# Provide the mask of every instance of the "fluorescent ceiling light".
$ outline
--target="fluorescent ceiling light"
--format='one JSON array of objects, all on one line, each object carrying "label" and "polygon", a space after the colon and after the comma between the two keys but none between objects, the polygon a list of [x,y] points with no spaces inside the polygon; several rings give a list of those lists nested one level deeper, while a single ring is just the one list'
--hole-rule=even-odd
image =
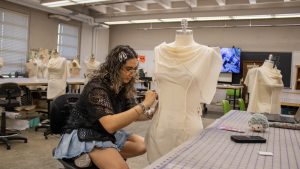
[{"label": "fluorescent ceiling light", "polygon": [[114,21],[110,22],[104,22],[105,24],[110,25],[124,24],[131,24],[131,22],[127,21]]},{"label": "fluorescent ceiling light", "polygon": [[61,0],[59,1],[55,1],[51,2],[41,3],[41,5],[49,7],[57,7],[71,5],[77,4],[68,0]]},{"label": "fluorescent ceiling light", "polygon": [[274,18],[295,18],[300,17],[300,13],[295,13],[293,14],[276,14],[275,13]]},{"label": "fluorescent ceiling light", "polygon": [[151,19],[147,20],[131,20],[132,23],[155,23],[162,22],[158,19]]},{"label": "fluorescent ceiling light", "polygon": [[273,17],[270,15],[245,15],[243,16],[232,16],[232,19],[238,20],[249,19],[269,19]]},{"label": "fluorescent ceiling light", "polygon": [[232,18],[228,16],[217,16],[215,17],[196,17],[195,20],[198,21],[209,21],[224,20],[231,20]]},{"label": "fluorescent ceiling light", "polygon": [[257,19],[261,19],[280,18],[293,18],[300,17],[300,13],[295,13],[293,14],[283,14],[265,15],[252,15],[234,16],[223,16],[209,17],[205,17],[187,18],[173,18],[157,19],[139,20],[124,21],[106,22],[105,23],[109,25],[127,24],[138,23],[150,23],[169,22],[180,22],[184,19],[187,19],[187,21],[213,21],[232,20],[240,20]]},{"label": "fluorescent ceiling light", "polygon": [[188,21],[193,21],[193,19],[191,18],[168,18],[166,19],[160,19],[161,21],[166,22],[180,22],[184,19],[186,19]]}]

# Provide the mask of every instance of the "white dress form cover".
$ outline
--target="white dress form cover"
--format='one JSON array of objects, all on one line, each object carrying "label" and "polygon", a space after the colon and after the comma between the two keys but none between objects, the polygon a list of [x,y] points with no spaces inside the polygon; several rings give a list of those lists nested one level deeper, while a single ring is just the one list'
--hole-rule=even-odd
[{"label": "white dress form cover", "polygon": [[203,128],[201,115],[202,113],[201,103],[210,103],[214,96],[216,90],[217,80],[221,71],[222,61],[219,48],[216,49],[199,44],[193,41],[192,34],[187,35],[181,34],[176,34],[176,41],[169,44],[163,43],[155,47],[155,66],[154,75],[157,86],[157,90],[159,98],[159,107],[152,120],[152,123],[146,135],[145,140],[147,148],[147,158],[150,163],[167,153],[187,140],[198,134]]},{"label": "white dress form cover", "polygon": [[249,102],[247,110],[249,112],[257,112],[261,113],[265,112],[275,114],[281,114],[280,94],[283,87],[282,77],[281,72],[277,68],[273,68],[273,61],[266,60],[261,67],[255,68],[250,69],[247,74],[245,80],[244,84],[248,87],[248,92],[250,93],[249,98]]},{"label": "white dress form cover", "polygon": [[37,60],[37,64],[38,72],[37,77],[43,79],[47,78],[48,71],[47,68],[48,62],[49,60],[48,51],[44,50],[45,49],[40,49],[39,54],[39,56]]},{"label": "white dress form cover", "polygon": [[67,70],[67,62],[65,58],[63,57],[58,56],[58,54],[52,56],[48,63],[48,82],[47,95],[47,99],[53,99],[61,95],[65,94],[66,90]]},{"label": "white dress form cover", "polygon": [[[80,76],[80,72],[81,68],[79,63],[77,59],[73,59],[71,63],[70,61],[68,68],[69,70],[69,74],[71,78],[79,78]],[[78,90],[80,87],[80,85],[71,85],[71,90]]]},{"label": "white dress form cover", "polygon": [[37,78],[37,73],[38,75],[37,71],[38,73],[37,63],[36,59],[30,59],[26,64],[26,72],[28,72],[28,77],[31,78]]},{"label": "white dress form cover", "polygon": [[90,79],[91,75],[95,69],[96,70],[100,65],[100,62],[97,61],[94,56],[92,56],[87,60],[85,62],[86,70],[85,74],[87,81]]}]

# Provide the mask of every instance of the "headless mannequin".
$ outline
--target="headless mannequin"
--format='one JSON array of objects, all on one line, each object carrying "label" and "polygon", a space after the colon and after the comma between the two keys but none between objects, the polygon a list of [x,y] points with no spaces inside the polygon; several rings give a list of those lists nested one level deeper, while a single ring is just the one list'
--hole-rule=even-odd
[{"label": "headless mannequin", "polygon": [[261,67],[250,69],[247,74],[244,82],[247,87],[248,85],[248,92],[250,93],[249,102],[248,106],[247,111],[252,112],[260,112],[260,113],[264,112],[276,114],[281,114],[280,101],[280,94],[283,87],[282,76],[280,72],[277,68],[274,68],[274,63],[272,60],[272,56],[270,55],[269,59],[264,61],[263,65]]},{"label": "headless mannequin", "polygon": [[28,77],[31,78],[37,78],[37,74],[38,70],[37,67],[37,63],[36,59],[29,59],[29,60],[26,64],[26,72],[28,73]]},{"label": "headless mannequin", "polygon": [[63,94],[65,94],[66,90],[67,69],[67,62],[65,58],[59,56],[58,52],[56,51],[55,50],[51,57],[47,66],[48,68],[48,84],[47,95],[47,99],[53,99]]},{"label": "headless mannequin", "polygon": [[39,56],[37,60],[37,67],[38,69],[37,74],[38,72],[37,77],[42,79],[47,78],[48,71],[47,70],[47,66],[49,59],[48,55],[48,51],[44,49],[40,49],[39,54],[38,52]]},{"label": "headless mannequin", "polygon": [[85,61],[86,70],[85,75],[86,79],[86,83],[90,78],[94,70],[95,70],[99,67],[100,63],[100,62],[97,61],[93,54],[89,57],[89,59]]},{"label": "headless mannequin", "polygon": [[[77,58],[73,59],[71,63],[69,65],[69,69],[70,77],[73,78],[79,78],[80,76],[80,72],[81,68]],[[71,85],[71,90],[75,90],[75,91],[79,89],[81,87],[78,85]]]},{"label": "headless mannequin", "polygon": [[194,41],[192,31],[188,29],[184,31],[180,30],[176,32],[175,41],[169,44],[163,43],[159,45],[155,48],[155,66],[154,75],[157,86],[157,90],[159,97],[159,106],[158,111],[154,116],[150,127],[146,135],[145,140],[147,148],[147,158],[150,163],[167,153],[182,143],[198,134],[203,128],[201,116],[202,114],[201,103],[210,103],[215,93],[218,77],[221,70],[222,62],[220,51],[197,43]]}]

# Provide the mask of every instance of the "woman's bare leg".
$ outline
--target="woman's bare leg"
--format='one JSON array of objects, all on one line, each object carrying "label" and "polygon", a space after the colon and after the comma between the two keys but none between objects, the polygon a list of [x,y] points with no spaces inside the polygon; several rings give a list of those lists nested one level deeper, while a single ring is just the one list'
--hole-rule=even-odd
[{"label": "woman's bare leg", "polygon": [[144,138],[143,137],[136,134],[132,134],[125,143],[123,148],[120,153],[125,159],[128,158],[138,156],[144,154],[146,151],[146,147],[144,142]]},{"label": "woman's bare leg", "polygon": [[89,155],[92,161],[98,168],[105,169],[129,169],[128,165],[126,163],[120,153],[114,148],[99,149],[97,148],[90,152]]}]

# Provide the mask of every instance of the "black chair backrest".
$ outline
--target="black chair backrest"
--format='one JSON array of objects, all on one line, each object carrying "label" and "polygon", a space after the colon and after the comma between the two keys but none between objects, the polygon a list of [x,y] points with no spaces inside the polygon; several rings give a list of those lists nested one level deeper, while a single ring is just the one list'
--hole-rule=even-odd
[{"label": "black chair backrest", "polygon": [[63,127],[68,119],[71,110],[79,98],[80,94],[65,94],[58,97],[54,100],[51,102],[50,111],[50,129],[53,134],[61,134],[62,132]]},{"label": "black chair backrest", "polygon": [[0,85],[0,98],[4,98],[9,99],[21,96],[21,90],[18,84],[16,83],[4,83]]}]

